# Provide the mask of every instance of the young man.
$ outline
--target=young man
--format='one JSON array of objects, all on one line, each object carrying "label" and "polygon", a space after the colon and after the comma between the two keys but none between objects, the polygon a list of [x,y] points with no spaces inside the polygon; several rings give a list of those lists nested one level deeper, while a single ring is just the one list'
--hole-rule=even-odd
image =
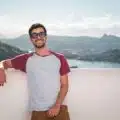
[{"label": "young man", "polygon": [[19,55],[12,59],[6,60],[2,62],[2,66],[0,69],[0,85],[3,86],[6,81],[6,77],[5,74],[4,69],[11,68],[19,69],[27,73],[28,79],[28,86],[30,95],[29,102],[29,109],[32,113],[32,115],[31,120],[70,120],[67,106],[64,102],[66,96],[68,91],[68,85],[69,87],[68,80],[68,74],[70,71],[69,65],[68,65],[67,61],[63,55],[52,51],[48,49],[46,44],[47,36],[47,32],[45,27],[41,24],[37,23],[38,24],[33,24],[29,29],[29,33],[30,39],[35,48],[35,52],[31,53],[27,53],[25,54]]}]

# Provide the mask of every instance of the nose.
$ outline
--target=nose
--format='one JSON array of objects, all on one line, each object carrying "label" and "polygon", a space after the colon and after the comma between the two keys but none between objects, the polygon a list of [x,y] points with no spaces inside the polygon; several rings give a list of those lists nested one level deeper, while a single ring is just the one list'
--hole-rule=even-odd
[{"label": "nose", "polygon": [[38,35],[37,38],[40,39],[41,37],[42,36]]}]

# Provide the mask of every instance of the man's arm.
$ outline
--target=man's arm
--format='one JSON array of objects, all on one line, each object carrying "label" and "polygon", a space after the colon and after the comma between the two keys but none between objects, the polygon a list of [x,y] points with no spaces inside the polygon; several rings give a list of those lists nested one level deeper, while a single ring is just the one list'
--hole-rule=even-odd
[{"label": "man's arm", "polygon": [[0,64],[0,86],[3,86],[6,81],[5,69],[12,68],[12,64],[10,59],[6,59],[8,60],[1,61]]},{"label": "man's arm", "polygon": [[60,81],[61,85],[60,88],[60,92],[59,93],[55,104],[59,106],[62,104],[68,91],[69,84],[68,83],[68,73],[70,72],[70,68],[66,58],[63,56],[61,56],[61,62],[60,75]]},{"label": "man's arm", "polygon": [[59,56],[61,64],[60,71],[60,81],[61,85],[60,86],[60,90],[58,94],[58,96],[56,100],[55,105],[51,106],[53,107],[49,109],[47,113],[48,115],[48,116],[52,117],[50,116],[54,116],[58,115],[59,111],[60,111],[60,107],[64,100],[68,91],[69,84],[68,83],[68,74],[70,71],[69,65],[67,61],[63,55],[61,55]]},{"label": "man's arm", "polygon": [[61,88],[60,86],[60,91],[57,98],[55,105],[61,105],[63,102],[67,94],[69,86],[68,79],[68,75],[66,74],[60,77]]},{"label": "man's arm", "polygon": [[49,117],[57,116],[60,111],[60,107],[63,102],[68,91],[68,76],[69,75],[65,74],[61,76],[60,79],[61,84],[60,91],[58,94],[58,96],[56,102],[52,107],[52,108],[49,109],[47,113]]},{"label": "man's arm", "polygon": [[6,81],[5,69],[12,68],[18,69],[24,71],[25,71],[25,64],[26,58],[29,56],[25,56],[28,54],[20,54],[22,55],[18,55],[11,59],[3,60],[5,61],[0,62],[1,63],[0,67],[1,65],[0,70],[0,84],[3,85],[4,85],[4,84]]}]

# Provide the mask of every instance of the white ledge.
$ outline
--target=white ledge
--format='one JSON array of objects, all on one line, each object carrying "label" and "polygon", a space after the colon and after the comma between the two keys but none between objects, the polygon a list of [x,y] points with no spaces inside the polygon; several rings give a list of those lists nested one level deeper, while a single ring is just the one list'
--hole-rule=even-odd
[{"label": "white ledge", "polygon": [[[71,73],[69,75],[69,81],[70,83],[69,92],[67,97],[71,120],[120,120],[120,69],[104,69],[97,68],[93,69],[73,69]],[[6,71],[7,79],[7,83],[3,86],[5,87],[0,87],[0,120],[26,120],[27,114],[28,95],[27,84],[27,79],[26,74],[20,71],[17,71],[13,69],[10,69]]]}]

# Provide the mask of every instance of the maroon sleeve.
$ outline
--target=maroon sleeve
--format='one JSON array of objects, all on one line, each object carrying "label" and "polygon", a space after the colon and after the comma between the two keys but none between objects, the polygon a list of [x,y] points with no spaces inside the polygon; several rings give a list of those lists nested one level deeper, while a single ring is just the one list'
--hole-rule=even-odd
[{"label": "maroon sleeve", "polygon": [[66,59],[63,55],[59,56],[62,58],[60,58],[61,62],[60,75],[62,76],[70,72],[70,68],[68,63]]},{"label": "maroon sleeve", "polygon": [[25,72],[25,70],[26,58],[27,58],[26,54],[21,54],[23,55],[19,55],[11,59],[12,67],[16,69],[18,69]]}]

